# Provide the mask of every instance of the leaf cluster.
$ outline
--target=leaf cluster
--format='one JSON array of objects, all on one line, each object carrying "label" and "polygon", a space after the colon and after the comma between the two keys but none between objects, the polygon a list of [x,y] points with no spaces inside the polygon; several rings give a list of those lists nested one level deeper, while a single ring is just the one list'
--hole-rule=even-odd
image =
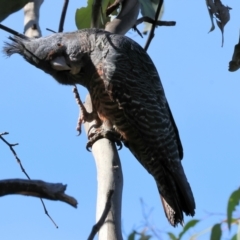
[{"label": "leaf cluster", "polygon": [[[236,212],[236,208],[239,204],[240,200],[240,188],[234,191],[233,191],[228,200],[227,206],[227,210],[226,219],[220,222],[215,224],[208,229],[205,229],[189,237],[189,239],[196,239],[201,235],[205,234],[211,231],[210,238],[210,240],[220,240],[222,236],[223,232],[223,224],[227,225],[228,230],[230,233],[232,225],[238,225],[238,230],[236,234],[235,232],[231,238],[231,240],[239,240],[240,238],[240,216],[236,217],[238,218],[233,217],[235,212]],[[192,219],[186,223],[181,232],[177,235],[171,232],[166,233],[168,237],[167,239],[175,240],[179,240],[183,239],[183,236],[187,233],[194,227],[202,221],[198,219]],[[150,233],[146,233],[146,227],[144,227],[142,231],[138,232],[134,229],[128,237],[127,240],[147,240],[152,239],[155,234],[153,233],[155,232]]]},{"label": "leaf cluster", "polygon": [[[122,7],[118,7],[121,5],[122,0],[102,0],[101,3],[101,14],[100,12],[101,19],[99,24],[99,28],[106,28],[104,27],[110,20],[111,22],[111,17],[113,17],[117,16],[121,8]],[[92,8],[94,1],[95,0],[89,0],[87,1],[87,5],[86,7],[82,7],[76,10],[75,19],[76,25],[78,29],[90,28],[91,26],[92,12]],[[160,0],[139,0],[140,4],[140,9],[142,16],[147,17],[148,17],[153,20],[155,17],[156,12],[156,8],[158,5]],[[114,11],[111,11],[111,14],[109,14],[109,9],[114,9]],[[159,16],[159,19],[162,15],[162,11]],[[148,28],[147,31],[149,30]]]}]

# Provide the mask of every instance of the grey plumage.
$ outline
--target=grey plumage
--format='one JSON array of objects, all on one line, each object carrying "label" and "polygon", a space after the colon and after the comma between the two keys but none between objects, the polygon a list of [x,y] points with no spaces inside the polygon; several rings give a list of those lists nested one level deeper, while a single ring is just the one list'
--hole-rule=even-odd
[{"label": "grey plumage", "polygon": [[59,33],[39,39],[22,39],[18,37],[10,37],[12,43],[6,43],[4,50],[8,56],[18,52],[30,63],[51,75],[61,84],[81,84],[88,89],[92,99],[93,107],[97,112],[101,121],[108,121],[121,136],[121,139],[147,171],[154,177],[160,194],[166,216],[173,226],[183,222],[183,214],[194,216],[195,204],[193,195],[181,164],[183,156],[183,151],[178,131],[164,93],[157,70],[147,53],[134,41],[126,37],[95,29],[87,29],[71,33]]}]

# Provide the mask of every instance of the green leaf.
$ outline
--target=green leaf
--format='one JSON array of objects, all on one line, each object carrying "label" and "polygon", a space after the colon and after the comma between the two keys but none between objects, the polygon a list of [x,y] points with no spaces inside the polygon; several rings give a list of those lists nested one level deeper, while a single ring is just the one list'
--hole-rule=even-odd
[{"label": "green leaf", "polygon": [[230,239],[233,240],[239,240],[237,238],[237,234],[236,234]]},{"label": "green leaf", "polygon": [[142,16],[147,16],[153,19],[155,19],[155,10],[152,4],[151,0],[139,0],[140,4],[140,7]]},{"label": "green leaf", "polygon": [[194,219],[192,220],[191,220],[188,222],[186,224],[183,229],[179,234],[178,240],[179,239],[181,239],[184,234],[191,228],[195,226],[200,220]]},{"label": "green leaf", "polygon": [[[75,22],[78,29],[90,28],[91,24],[91,20],[92,10],[93,0],[88,0],[87,5],[87,6],[76,10],[75,17]],[[101,21],[100,22],[100,28],[105,28],[105,24],[110,21],[110,18],[106,16],[106,10],[108,6],[114,2],[114,0],[102,0],[102,13],[100,17]]]},{"label": "green leaf", "polygon": [[152,237],[150,235],[146,235],[143,233],[141,233],[141,238],[140,236],[139,240],[148,240]]},{"label": "green leaf", "polygon": [[[155,19],[155,15],[157,10],[158,5],[160,1],[161,0],[139,0],[141,12],[142,16],[146,16],[152,18],[150,19]],[[143,33],[146,34],[151,28],[151,24],[149,23],[144,22],[144,26]],[[163,14],[164,8],[164,1],[160,11],[158,18],[160,20]]]},{"label": "green leaf", "polygon": [[135,231],[135,230],[128,236],[128,240],[135,240],[135,236],[137,235],[141,235],[140,236],[139,240],[148,240],[152,237],[149,235],[145,235],[145,232],[140,233]]},{"label": "green leaf", "polygon": [[128,240],[135,240],[135,238],[136,232],[134,231],[128,236]]},{"label": "green leaf", "polygon": [[233,211],[234,211],[236,206],[239,204],[240,198],[240,189],[239,189],[235,191],[231,194],[231,195],[228,201],[227,211],[227,215],[228,219],[227,219],[229,231],[231,229],[232,215]]},{"label": "green leaf", "polygon": [[75,19],[76,25],[78,29],[90,28],[91,22],[91,18],[92,8],[93,0],[88,0],[87,7],[83,7],[79,9],[77,9],[75,15]]},{"label": "green leaf", "polygon": [[168,234],[171,240],[178,240],[176,236],[174,234],[170,232],[166,233]]},{"label": "green leaf", "polygon": [[0,0],[0,22],[2,21],[6,18],[11,14],[19,10],[25,6],[28,2],[33,1],[31,0]]},{"label": "green leaf", "polygon": [[221,224],[219,223],[217,224],[215,224],[212,229],[210,240],[220,240],[221,238],[222,233],[221,228]]}]

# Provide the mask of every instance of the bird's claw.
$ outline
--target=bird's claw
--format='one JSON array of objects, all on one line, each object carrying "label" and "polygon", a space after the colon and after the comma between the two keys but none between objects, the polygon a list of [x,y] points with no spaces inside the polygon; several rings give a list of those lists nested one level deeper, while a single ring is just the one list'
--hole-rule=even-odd
[{"label": "bird's claw", "polygon": [[120,140],[120,136],[116,131],[112,130],[107,130],[101,129],[100,132],[97,128],[95,131],[95,132],[90,133],[88,136],[89,140],[86,146],[87,151],[90,151],[90,147],[91,149],[93,145],[97,140],[104,138],[106,138],[113,142],[118,146],[118,150],[121,150],[122,148],[122,142]]},{"label": "bird's claw", "polygon": [[79,136],[81,135],[81,127],[78,126],[76,129],[77,133],[78,131],[77,136]]}]

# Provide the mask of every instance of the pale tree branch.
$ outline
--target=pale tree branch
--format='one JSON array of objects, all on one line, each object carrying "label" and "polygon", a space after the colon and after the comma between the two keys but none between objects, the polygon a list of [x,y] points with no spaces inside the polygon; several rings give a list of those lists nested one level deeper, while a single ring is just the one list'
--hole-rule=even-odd
[{"label": "pale tree branch", "polygon": [[[115,191],[111,201],[111,206],[103,225],[99,227],[99,240],[104,240],[108,239],[115,240],[122,240],[121,223],[121,211],[122,197],[123,177],[120,160],[118,154],[115,144],[106,138],[102,138],[95,142],[92,147],[92,152],[96,163],[98,184],[96,221],[98,222],[103,215],[106,204],[108,201],[107,195],[111,190]],[[105,30],[109,31],[109,32],[123,35],[133,27],[137,19],[139,11],[139,4],[138,0],[123,0],[121,11],[115,19],[106,25]],[[101,12],[101,0],[97,4],[93,4],[92,27],[97,27]],[[92,104],[90,96],[89,94],[86,98],[85,106],[88,112],[92,112]],[[90,123],[86,122],[84,126],[87,134],[91,126],[95,124],[95,121]]]},{"label": "pale tree branch", "polygon": [[43,2],[43,0],[33,0],[33,2],[31,2],[27,3],[24,7],[24,34],[29,37],[32,38],[36,38],[41,37],[41,32],[39,24],[39,17],[40,7]]},{"label": "pale tree branch", "polygon": [[114,192],[113,190],[110,190],[107,197],[107,202],[106,202],[104,210],[100,218],[96,224],[92,227],[92,230],[88,238],[88,240],[93,240],[96,234],[97,234],[104,223],[106,219],[111,208],[111,199]]},{"label": "pale tree branch", "polygon": [[[102,138],[94,143],[92,147],[92,152],[95,160],[97,171],[98,190],[97,191],[97,206],[96,221],[98,222],[102,215],[106,206],[107,201],[109,192],[114,191],[114,193],[111,199],[111,206],[103,225],[102,226],[99,231],[99,240],[104,240],[108,239],[115,240],[122,240],[121,225],[121,207],[122,195],[123,179],[120,160],[118,154],[115,144],[106,138]],[[86,98],[85,106],[87,111],[90,112],[92,111],[92,103],[89,94]],[[95,124],[95,121],[90,123],[86,122],[84,125],[86,133],[91,126]]]},{"label": "pale tree branch", "polygon": [[110,32],[119,34],[124,35],[135,25],[139,12],[139,1],[137,0],[125,0],[122,2],[122,6],[121,11],[115,19],[110,22],[106,24],[105,30]]}]

